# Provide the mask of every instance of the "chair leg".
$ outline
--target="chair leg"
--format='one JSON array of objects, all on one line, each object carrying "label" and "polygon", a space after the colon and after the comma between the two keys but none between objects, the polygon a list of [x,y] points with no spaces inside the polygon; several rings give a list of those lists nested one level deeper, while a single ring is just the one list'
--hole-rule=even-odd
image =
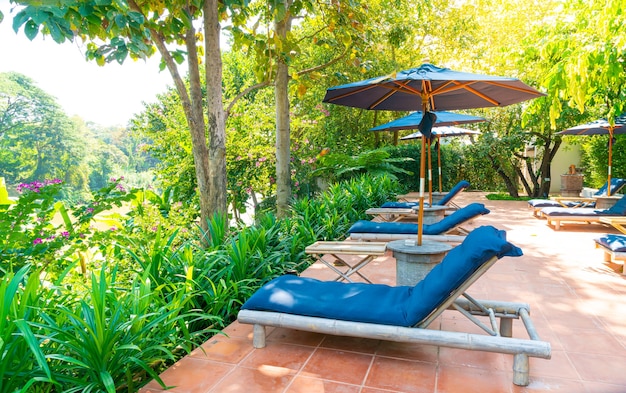
[{"label": "chair leg", "polygon": [[529,383],[529,359],[528,355],[524,354],[514,354],[513,371],[513,384],[520,386],[527,386]]},{"label": "chair leg", "polygon": [[512,319],[508,318],[500,318],[500,335],[503,337],[512,337]]},{"label": "chair leg", "polygon": [[266,345],[266,330],[264,325],[257,324],[253,324],[253,346],[256,348],[264,348]]}]

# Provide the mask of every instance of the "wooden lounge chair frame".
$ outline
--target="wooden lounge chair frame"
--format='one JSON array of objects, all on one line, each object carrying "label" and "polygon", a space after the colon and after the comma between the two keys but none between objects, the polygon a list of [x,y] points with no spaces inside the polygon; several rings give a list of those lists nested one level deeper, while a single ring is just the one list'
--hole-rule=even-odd
[{"label": "wooden lounge chair frame", "polygon": [[[417,234],[404,234],[382,233],[351,233],[348,238],[353,241],[365,241],[388,242],[396,240],[417,240]],[[462,243],[469,231],[459,226],[441,235],[423,235],[421,239],[425,240],[453,243]]]},{"label": "wooden lounge chair frame", "polygon": [[[449,295],[447,299],[414,327],[405,327],[304,316],[277,312],[259,311],[246,309],[239,311],[238,322],[253,325],[253,347],[263,349],[266,345],[266,326],[270,326],[300,330],[326,334],[412,343],[509,354],[514,355],[513,368],[513,383],[520,386],[529,385],[529,357],[551,359],[551,344],[541,340],[530,317],[530,305],[522,303],[476,300],[464,292],[497,261],[497,257],[493,257],[478,269],[454,291]],[[426,328],[446,309],[452,309],[459,312],[485,331],[489,335],[472,334],[460,332],[435,330]],[[521,319],[528,335],[529,339],[512,338],[512,319]],[[477,316],[487,317],[489,321],[488,326],[479,320]]]},{"label": "wooden lounge chair frame", "polygon": [[[563,207],[573,208],[584,207],[594,207],[598,197],[606,196],[608,191],[608,181],[600,189],[584,188],[580,196],[564,197],[552,197],[544,201],[549,202],[553,202],[556,204],[554,205],[533,206],[529,201],[528,207],[533,209],[533,217],[542,218],[540,211],[545,207],[554,206],[559,205]],[[618,178],[613,178],[611,181],[611,195],[617,195],[626,185],[626,181]]]},{"label": "wooden lounge chair frame", "polygon": [[[596,248],[601,248],[604,252],[604,261],[619,264],[626,265],[626,252],[620,252],[614,251],[610,249],[599,243],[595,242]],[[626,275],[626,268],[622,272],[623,275]]]},{"label": "wooden lounge chair frame", "polygon": [[546,214],[542,211],[540,211],[541,216],[546,218],[548,225],[553,227],[555,231],[561,229],[561,222],[584,223],[590,224],[597,223],[605,225],[603,219],[612,218],[616,218],[619,216],[599,215],[596,216],[592,215],[582,215],[578,216],[574,215],[550,215]]}]

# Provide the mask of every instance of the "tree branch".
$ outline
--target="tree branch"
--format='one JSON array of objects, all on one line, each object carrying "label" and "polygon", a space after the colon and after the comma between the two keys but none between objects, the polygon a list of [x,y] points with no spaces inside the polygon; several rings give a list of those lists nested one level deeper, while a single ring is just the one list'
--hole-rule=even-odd
[{"label": "tree branch", "polygon": [[226,119],[227,119],[233,106],[234,106],[237,101],[250,92],[259,89],[266,87],[270,85],[270,81],[265,81],[251,86],[245,89],[236,96],[233,99],[229,104],[225,111],[225,115]]},{"label": "tree branch", "polygon": [[323,69],[336,63],[341,59],[347,55],[350,48],[349,47],[345,47],[344,52],[340,54],[340,55],[326,63],[307,69],[297,72],[296,75],[301,76],[318,70]]}]

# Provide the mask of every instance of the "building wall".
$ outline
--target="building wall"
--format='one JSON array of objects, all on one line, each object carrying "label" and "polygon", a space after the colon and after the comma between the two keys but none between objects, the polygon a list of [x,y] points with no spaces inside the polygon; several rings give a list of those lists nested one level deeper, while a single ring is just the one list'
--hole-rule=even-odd
[{"label": "building wall", "polygon": [[577,167],[581,167],[581,154],[579,145],[572,145],[563,143],[560,147],[551,163],[551,174],[552,178],[550,190],[550,194],[559,194],[561,189],[561,179],[560,175],[569,173],[569,167],[573,164]]}]

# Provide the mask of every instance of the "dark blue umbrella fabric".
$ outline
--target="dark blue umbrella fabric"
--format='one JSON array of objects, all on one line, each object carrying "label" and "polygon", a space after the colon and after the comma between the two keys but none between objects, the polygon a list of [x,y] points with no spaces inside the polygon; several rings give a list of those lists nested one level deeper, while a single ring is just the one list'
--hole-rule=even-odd
[{"label": "dark blue umbrella fabric", "polygon": [[555,133],[558,135],[608,135],[609,133],[616,134],[621,134],[626,133],[626,113],[615,118],[614,124],[612,125],[605,119],[600,119],[595,121],[569,128],[563,131]]},{"label": "dark blue umbrella fabric", "polygon": [[419,67],[379,77],[328,88],[323,102],[372,110],[387,110],[402,111],[423,110],[440,111],[492,107],[502,107],[545,95],[516,78],[502,77],[455,71],[448,68],[441,68],[426,62]]},{"label": "dark blue umbrella fabric", "polygon": [[[432,127],[432,134],[436,137],[447,137],[460,136],[477,135],[481,133],[478,131],[462,128],[451,126],[443,126],[439,127]],[[422,132],[415,132],[399,139],[403,140],[407,140],[418,139],[422,137]]]},{"label": "dark blue umbrella fabric", "polygon": [[[608,184],[611,184],[612,170],[612,152],[613,136],[616,134],[622,134],[626,133],[626,113],[625,113],[615,118],[614,124],[609,123],[606,119],[600,119],[595,121],[570,128],[560,132],[557,132],[556,135],[609,135],[608,146]],[[607,195],[611,195],[609,188]]]},{"label": "dark blue umbrella fabric", "polygon": [[[411,129],[416,129],[422,119],[422,111],[417,111],[403,117],[370,129],[369,131],[391,131]],[[456,125],[483,122],[487,120],[483,117],[461,114],[452,112],[440,111],[435,113],[437,117],[434,127],[447,126],[454,126]]]}]

